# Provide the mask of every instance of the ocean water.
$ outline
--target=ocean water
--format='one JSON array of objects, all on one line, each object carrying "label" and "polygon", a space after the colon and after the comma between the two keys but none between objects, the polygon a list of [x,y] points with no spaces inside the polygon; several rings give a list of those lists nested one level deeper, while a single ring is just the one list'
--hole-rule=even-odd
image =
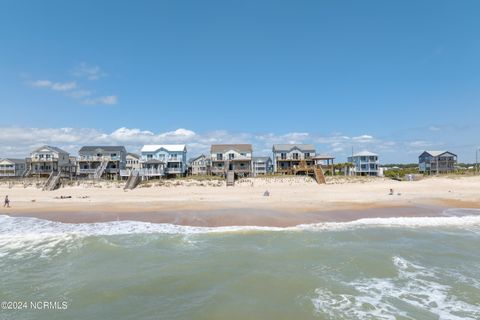
[{"label": "ocean water", "polygon": [[37,219],[0,216],[0,301],[10,302],[0,310],[0,319],[267,319],[480,319],[480,211],[450,208],[442,217],[366,219],[345,223],[329,223],[282,228],[240,227],[205,228],[143,223],[130,221],[92,224],[64,224]]}]

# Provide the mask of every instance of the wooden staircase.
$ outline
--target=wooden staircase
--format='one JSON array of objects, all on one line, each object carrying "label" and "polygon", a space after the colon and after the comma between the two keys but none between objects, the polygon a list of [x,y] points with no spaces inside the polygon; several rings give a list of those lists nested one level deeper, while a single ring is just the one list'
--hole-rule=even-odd
[{"label": "wooden staircase", "polygon": [[22,174],[22,177],[28,177],[31,173],[31,168],[26,169]]},{"label": "wooden staircase", "polygon": [[138,171],[132,171],[129,176],[127,180],[125,185],[124,190],[130,190],[136,188],[141,181],[142,178],[141,177]]},{"label": "wooden staircase", "polygon": [[226,178],[226,184],[227,188],[229,186],[234,186],[235,182],[235,175],[233,171],[227,171]]},{"label": "wooden staircase", "polygon": [[326,184],[326,181],[323,170],[321,166],[315,166],[314,169],[314,177],[317,183],[320,184]]},{"label": "wooden staircase", "polygon": [[51,191],[55,190],[58,185],[60,181],[61,174],[60,170],[59,172],[52,171],[44,185],[42,189],[42,191]]},{"label": "wooden staircase", "polygon": [[94,174],[94,179],[100,179],[102,176],[108,165],[109,160],[102,160],[101,164],[100,165],[96,170]]}]

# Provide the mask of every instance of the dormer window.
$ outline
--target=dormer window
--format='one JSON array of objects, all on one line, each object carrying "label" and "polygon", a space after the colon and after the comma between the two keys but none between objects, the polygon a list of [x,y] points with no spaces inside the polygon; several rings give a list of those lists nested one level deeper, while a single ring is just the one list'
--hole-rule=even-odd
[{"label": "dormer window", "polygon": [[233,153],[229,153],[228,157],[229,155],[229,160],[233,160],[235,156],[235,154]]}]

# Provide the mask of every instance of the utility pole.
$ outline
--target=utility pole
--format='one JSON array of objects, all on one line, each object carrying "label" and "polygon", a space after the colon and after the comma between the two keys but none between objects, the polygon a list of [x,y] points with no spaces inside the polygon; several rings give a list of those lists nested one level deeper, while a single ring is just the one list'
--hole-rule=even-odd
[{"label": "utility pole", "polygon": [[475,171],[476,176],[478,173],[478,152],[479,148],[477,146],[476,151],[476,156]]}]

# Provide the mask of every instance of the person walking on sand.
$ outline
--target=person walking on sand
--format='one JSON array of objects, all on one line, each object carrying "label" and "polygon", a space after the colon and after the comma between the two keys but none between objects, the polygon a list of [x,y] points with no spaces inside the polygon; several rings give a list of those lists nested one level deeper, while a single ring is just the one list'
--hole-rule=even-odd
[{"label": "person walking on sand", "polygon": [[4,201],[4,207],[8,207],[8,208],[10,207],[9,202],[10,204],[10,201],[7,194]]}]

